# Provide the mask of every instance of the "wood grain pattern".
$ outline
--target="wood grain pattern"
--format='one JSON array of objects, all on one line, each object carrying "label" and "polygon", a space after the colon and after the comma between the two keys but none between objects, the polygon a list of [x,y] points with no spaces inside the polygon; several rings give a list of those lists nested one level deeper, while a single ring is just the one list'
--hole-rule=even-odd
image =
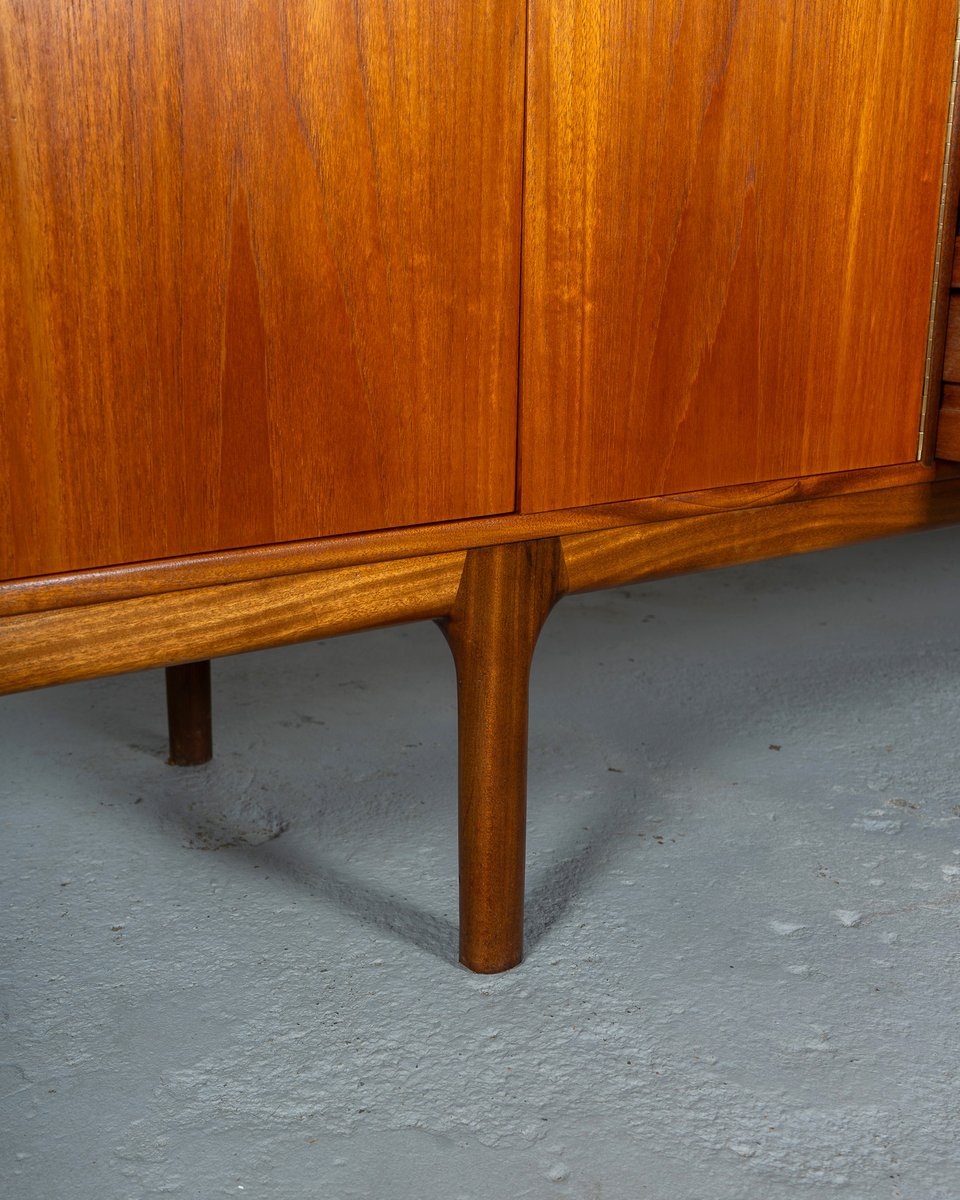
[{"label": "wood grain pattern", "polygon": [[0,619],[0,694],[160,666],[168,666],[409,621],[441,618],[451,612],[466,555],[462,552],[206,588]]},{"label": "wood grain pattern", "polygon": [[91,604],[188,589],[431,554],[632,524],[655,522],[733,509],[791,503],[797,500],[926,482],[960,475],[960,469],[943,463],[930,466],[915,464],[689,492],[678,495],[537,514],[496,517],[198,556],[0,584],[0,616]]},{"label": "wood grain pattern", "polygon": [[[459,588],[466,551],[450,552],[180,591],[0,618],[0,693],[230,654],[400,622],[449,617]],[[565,568],[560,590],[567,593],[621,585],[643,579],[847,544],[857,541],[960,522],[960,479],[951,467],[948,478],[935,482],[702,515],[653,523],[566,534],[560,538]]]},{"label": "wood grain pattern", "polygon": [[707,515],[688,520],[570,535],[561,538],[567,593],[597,590],[666,576],[851,544],[861,541],[960,522],[960,479],[805,501],[782,506]]},{"label": "wood grain pattern", "polygon": [[481,548],[469,552],[451,616],[440,624],[451,647],[457,669],[459,748],[460,956],[460,961],[475,972],[490,973],[506,970],[522,961],[523,937],[528,706],[530,664],[539,633],[562,588],[560,548],[556,539]]},{"label": "wood grain pattern", "polygon": [[525,512],[916,459],[956,18],[955,3],[889,0],[719,0],[708,5],[572,0],[530,0],[524,219],[521,500]]},{"label": "wood grain pattern", "polygon": [[[927,465],[935,462],[939,404],[952,282],[956,266],[956,241],[952,235],[957,226],[960,191],[960,122],[956,118],[957,85],[954,80],[953,118],[949,128],[945,154],[941,203],[941,240],[939,256],[935,264],[935,275],[928,342],[928,356],[925,366],[924,395],[922,408],[918,458]],[[960,2],[958,2],[958,24],[960,24]]]},{"label": "wood grain pattern", "polygon": [[163,0],[132,6],[119,0],[1,0],[0,5],[0,323],[4,335],[0,383],[0,577],[14,577],[476,515],[513,509],[523,82],[523,12],[520,0],[294,3],[290,0]]}]

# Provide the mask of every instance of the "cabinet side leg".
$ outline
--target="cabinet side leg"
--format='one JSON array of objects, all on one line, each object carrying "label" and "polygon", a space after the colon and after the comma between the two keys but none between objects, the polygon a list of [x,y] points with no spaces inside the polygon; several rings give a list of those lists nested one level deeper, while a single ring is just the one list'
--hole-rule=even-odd
[{"label": "cabinet side leg", "polygon": [[526,805],[526,774],[529,672],[534,647],[543,623],[560,592],[561,550],[556,538],[537,541],[480,548],[469,553],[452,615],[441,624],[454,655],[458,687],[459,761],[460,961],[474,972],[504,972],[522,959]]},{"label": "cabinet side leg", "polygon": [[212,726],[210,661],[204,660],[166,668],[166,690],[169,737],[169,763],[178,766],[201,765],[212,758]]}]

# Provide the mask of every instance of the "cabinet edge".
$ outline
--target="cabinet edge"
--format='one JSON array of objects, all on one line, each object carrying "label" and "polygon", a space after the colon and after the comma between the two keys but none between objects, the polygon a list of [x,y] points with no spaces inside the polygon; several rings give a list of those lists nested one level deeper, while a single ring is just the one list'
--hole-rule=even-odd
[{"label": "cabinet edge", "polygon": [[960,476],[960,465],[910,463],[891,466],[725,487],[661,497],[527,515],[514,514],[160,560],[0,583],[0,618],[308,573],[419,557],[492,545],[631,526],[671,522],[703,515],[778,506],[817,498],[914,485]]},{"label": "cabinet edge", "polygon": [[958,3],[951,86],[946,133],[939,217],[923,388],[918,446],[918,460],[928,464],[933,461],[936,450],[941,378],[946,345],[948,313],[956,243],[955,236],[960,188],[960,150],[960,122],[957,118],[958,72],[960,65],[960,3]]},{"label": "cabinet edge", "polygon": [[[456,599],[468,552],[460,550],[200,587],[0,618],[0,693],[8,692],[261,649],[409,621],[448,618]],[[559,535],[561,595],[623,585],[661,577],[820,549],[960,522],[960,476],[949,479],[785,502]]]}]

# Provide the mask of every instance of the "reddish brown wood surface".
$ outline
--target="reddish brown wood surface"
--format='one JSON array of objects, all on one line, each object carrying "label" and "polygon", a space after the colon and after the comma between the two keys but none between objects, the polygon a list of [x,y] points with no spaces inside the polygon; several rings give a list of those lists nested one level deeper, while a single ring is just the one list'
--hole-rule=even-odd
[{"label": "reddish brown wood surface", "polygon": [[960,293],[954,292],[950,297],[943,368],[943,380],[952,383],[960,383]]},{"label": "reddish brown wood surface", "polygon": [[896,463],[916,459],[957,9],[941,0],[819,0],[616,3],[611,0],[530,0],[523,285],[521,500],[524,511],[679,492],[687,489]]},{"label": "reddish brown wood surface", "polygon": [[689,492],[677,495],[529,515],[512,515],[218,553],[0,584],[0,616],[77,606],[307,572],[377,562],[633,524],[659,522],[706,513],[793,503],[798,500],[887,488],[958,476],[960,468],[943,462],[932,466],[913,464]]},{"label": "reddish brown wood surface", "polygon": [[169,739],[169,764],[179,766],[194,766],[208,762],[212,756],[212,719],[211,668],[209,659],[167,667],[165,675]]},{"label": "reddish brown wood surface", "polygon": [[0,694],[301,642],[400,622],[443,618],[452,610],[466,554],[460,552],[174,592],[0,619]]},{"label": "reddish brown wood surface", "polygon": [[525,845],[528,703],[530,662],[540,630],[562,588],[560,548],[556,538],[481,548],[468,553],[453,612],[441,625],[453,651],[457,671],[459,735],[460,960],[472,970],[484,973],[503,971],[517,964],[522,958]]},{"label": "reddish brown wood surface", "polygon": [[960,481],[955,478],[930,484],[900,487],[804,501],[785,505],[706,515],[692,519],[562,536],[566,592],[589,591],[678,574],[818,550],[960,522]]},{"label": "reddish brown wood surface", "polygon": [[937,431],[936,450],[937,457],[951,462],[960,462],[960,385],[947,383],[943,387],[942,405],[940,411]]},{"label": "reddish brown wood surface", "polygon": [[957,269],[957,242],[953,235],[957,225],[958,201],[960,197],[960,122],[953,118],[948,135],[944,168],[941,204],[941,235],[939,256],[935,264],[935,283],[933,291],[927,362],[925,366],[924,396],[919,445],[919,459],[926,464],[933,464],[936,458],[937,429],[939,416],[939,395],[945,351],[951,290]]},{"label": "reddish brown wood surface", "polygon": [[523,12],[520,0],[291,3],[272,0],[160,0],[134,8],[115,0],[3,0],[0,4],[0,329],[0,578],[477,515],[513,508],[523,84]]}]

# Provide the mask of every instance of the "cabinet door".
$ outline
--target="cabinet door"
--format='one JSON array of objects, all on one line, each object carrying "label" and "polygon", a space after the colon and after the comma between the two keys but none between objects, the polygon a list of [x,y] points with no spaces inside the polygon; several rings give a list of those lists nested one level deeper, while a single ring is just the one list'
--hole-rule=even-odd
[{"label": "cabinet door", "polygon": [[523,85],[522,0],[390,0],[156,0],[135,6],[124,0],[0,0],[0,327],[0,578],[512,510],[514,493]]},{"label": "cabinet door", "polygon": [[916,459],[957,7],[946,0],[596,0],[530,0],[521,371],[521,505],[529,511],[910,461]]}]

